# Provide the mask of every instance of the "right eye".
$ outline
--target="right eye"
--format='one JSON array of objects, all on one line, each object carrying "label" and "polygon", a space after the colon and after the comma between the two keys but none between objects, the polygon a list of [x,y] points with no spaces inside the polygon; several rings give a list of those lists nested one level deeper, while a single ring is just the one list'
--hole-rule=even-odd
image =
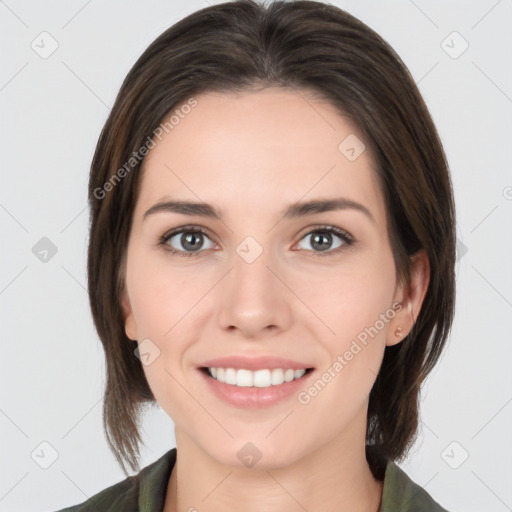
[{"label": "right eye", "polygon": [[178,228],[167,233],[160,238],[159,245],[163,245],[164,249],[175,255],[188,257],[193,256],[203,251],[199,250],[203,247],[205,238],[209,239],[208,235],[202,228],[194,226],[195,227],[184,227]]}]

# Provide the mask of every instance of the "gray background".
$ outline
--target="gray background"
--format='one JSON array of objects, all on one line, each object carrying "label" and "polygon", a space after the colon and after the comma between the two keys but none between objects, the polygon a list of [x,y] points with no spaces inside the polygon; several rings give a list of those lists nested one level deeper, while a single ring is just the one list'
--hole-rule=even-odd
[{"label": "gray background", "polygon": [[[2,381],[0,388],[0,511],[50,511],[77,503],[125,478],[107,447],[102,431],[101,412],[104,371],[103,351],[91,321],[86,290],[86,257],[88,213],[86,199],[88,171],[95,144],[124,76],[144,49],[169,26],[189,13],[214,2],[198,1],[26,1],[0,0],[0,33],[3,62],[0,70],[1,142],[0,220],[2,232],[0,282]],[[512,511],[512,439],[512,389],[510,320],[512,316],[512,229],[512,174],[510,168],[512,143],[511,0],[453,1],[391,0],[379,1],[331,1],[363,20],[389,41],[408,65],[429,106],[445,146],[452,172],[458,215],[457,312],[449,348],[423,389],[421,432],[408,460],[400,466],[450,511]],[[175,445],[172,422],[158,406],[146,414],[141,468]],[[58,251],[40,260],[49,244],[41,239],[46,236]],[[52,49],[53,39],[59,46],[52,55],[44,55]]]}]

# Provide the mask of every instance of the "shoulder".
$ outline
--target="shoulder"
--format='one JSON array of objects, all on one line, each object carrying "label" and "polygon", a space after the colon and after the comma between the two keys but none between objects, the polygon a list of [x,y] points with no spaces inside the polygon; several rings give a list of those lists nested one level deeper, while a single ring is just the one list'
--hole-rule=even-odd
[{"label": "shoulder", "polygon": [[138,492],[137,485],[135,481],[135,477],[128,477],[128,478],[103,490],[79,504],[60,510],[56,512],[96,512],[100,510],[106,512],[112,510],[122,510],[126,512],[136,512],[138,509]]},{"label": "shoulder", "polygon": [[393,461],[388,461],[386,468],[381,508],[378,512],[394,512],[398,510],[402,512],[449,512],[433,499],[427,491],[410,479],[408,475]]},{"label": "shoulder", "polygon": [[159,510],[163,508],[168,481],[176,459],[176,448],[172,448],[157,460],[144,468],[137,474],[115,484],[103,490],[79,504],[56,511],[57,512],[117,512],[121,510],[125,512],[139,512],[139,503],[152,504],[152,510]]}]

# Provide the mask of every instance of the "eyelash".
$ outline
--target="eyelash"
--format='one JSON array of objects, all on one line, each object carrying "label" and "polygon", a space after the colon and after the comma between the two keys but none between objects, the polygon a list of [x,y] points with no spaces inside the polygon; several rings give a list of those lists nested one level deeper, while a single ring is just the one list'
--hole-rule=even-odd
[{"label": "eyelash", "polygon": [[[315,227],[303,235],[300,240],[311,234],[319,232],[326,233],[333,233],[343,240],[344,244],[334,250],[320,251],[307,251],[309,252],[313,252],[315,256],[325,257],[326,256],[338,254],[345,250],[354,244],[355,241],[352,236],[342,229],[328,225],[320,225]],[[179,256],[188,257],[196,256],[205,251],[201,250],[194,252],[190,252],[177,250],[169,246],[167,243],[173,236],[185,233],[200,233],[210,238],[207,232],[202,227],[190,225],[192,226],[183,226],[181,227],[166,233],[158,241],[157,246],[163,246],[166,251]]]}]

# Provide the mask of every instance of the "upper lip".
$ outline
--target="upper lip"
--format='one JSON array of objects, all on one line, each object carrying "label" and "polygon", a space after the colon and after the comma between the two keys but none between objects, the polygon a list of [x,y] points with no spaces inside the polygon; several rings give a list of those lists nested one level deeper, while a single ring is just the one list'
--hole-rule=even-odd
[{"label": "upper lip", "polygon": [[256,357],[244,356],[239,356],[233,355],[209,360],[202,363],[200,367],[228,368],[253,370],[270,369],[275,369],[279,368],[286,369],[304,369],[313,368],[312,365],[289,359],[273,356],[260,356]]}]

